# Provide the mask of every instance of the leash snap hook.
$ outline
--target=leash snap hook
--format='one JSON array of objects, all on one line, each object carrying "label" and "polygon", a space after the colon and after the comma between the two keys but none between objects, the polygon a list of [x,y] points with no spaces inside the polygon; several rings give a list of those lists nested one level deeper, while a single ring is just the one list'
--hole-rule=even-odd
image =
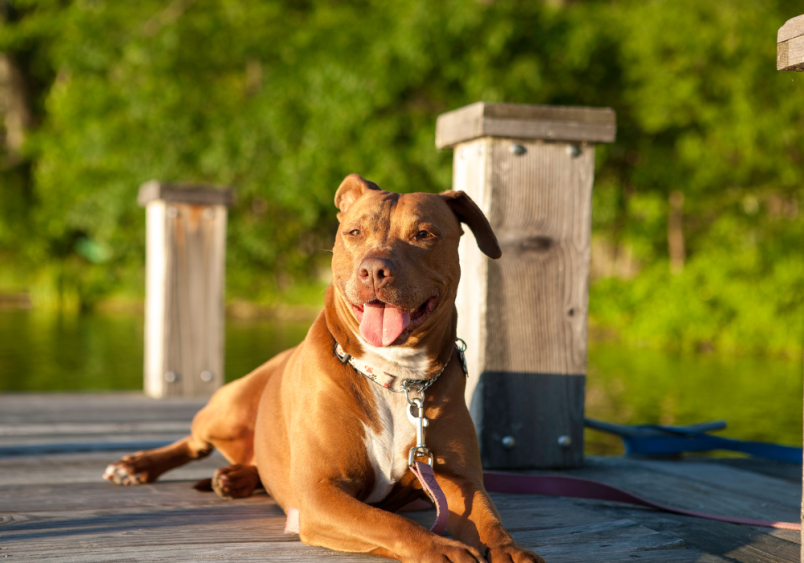
[{"label": "leash snap hook", "polygon": [[[425,429],[429,424],[429,420],[424,416],[423,397],[410,400],[407,409],[408,420],[416,427],[416,445],[409,451],[409,466],[413,466],[414,462],[418,456],[427,458],[427,462],[432,468],[434,461],[434,457],[425,444]],[[414,406],[417,410],[417,415],[412,414]]]},{"label": "leash snap hook", "polygon": [[413,468],[416,458],[420,457],[427,458],[423,461],[431,467],[434,465],[434,457],[432,453],[427,448],[423,447],[412,447],[409,453],[409,467]]}]

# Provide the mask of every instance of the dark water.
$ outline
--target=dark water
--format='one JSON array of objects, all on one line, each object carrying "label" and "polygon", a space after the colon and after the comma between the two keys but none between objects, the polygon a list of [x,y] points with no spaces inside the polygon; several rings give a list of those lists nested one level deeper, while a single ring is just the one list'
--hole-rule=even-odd
[{"label": "dark water", "polygon": [[[141,390],[143,386],[143,316],[134,314],[110,314],[72,315],[47,312],[18,310],[0,311],[0,391],[80,391]],[[309,324],[260,320],[250,321],[226,320],[225,374],[228,382],[246,374],[277,353],[300,342],[306,334]]]},{"label": "dark water", "polygon": [[[586,416],[619,423],[635,423],[688,424],[712,420],[727,420],[728,428],[719,434],[725,437],[765,441],[802,446],[802,360],[792,360],[711,355],[684,355],[648,350],[630,349],[615,345],[598,343],[590,345],[586,405]],[[620,441],[600,433],[587,431],[587,452],[610,453]]]},{"label": "dark water", "polygon": [[[587,416],[613,422],[684,424],[716,419],[726,419],[730,427],[721,435],[799,445],[802,439],[802,368],[801,361],[674,354],[626,348],[611,344],[595,344],[590,347],[587,392]],[[143,317],[131,314],[60,315],[46,312],[13,310],[0,312],[0,391],[93,391],[142,389]],[[278,352],[298,343],[306,333],[308,324],[259,320],[247,321],[228,319],[226,327],[226,380],[242,376]],[[587,432],[587,451],[594,453],[615,453],[620,450],[618,440],[596,432]]]}]

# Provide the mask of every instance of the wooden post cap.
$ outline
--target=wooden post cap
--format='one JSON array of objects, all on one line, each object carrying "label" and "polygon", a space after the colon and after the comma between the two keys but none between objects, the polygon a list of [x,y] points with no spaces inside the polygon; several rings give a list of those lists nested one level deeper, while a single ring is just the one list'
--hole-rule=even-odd
[{"label": "wooden post cap", "polygon": [[804,15],[800,15],[787,21],[778,31],[777,36],[777,70],[795,71],[804,72]]},{"label": "wooden post cap", "polygon": [[615,141],[616,131],[616,114],[611,108],[602,108],[514,104],[478,102],[439,116],[436,125],[436,148],[451,148],[460,143],[487,136],[526,139],[539,139],[574,142],[609,143]]},{"label": "wooden post cap", "polygon": [[230,188],[218,188],[202,185],[178,185],[164,184],[156,180],[152,180],[142,185],[139,190],[138,199],[139,205],[144,206],[151,201],[158,200],[199,205],[222,205],[229,207],[234,206],[234,191]]}]

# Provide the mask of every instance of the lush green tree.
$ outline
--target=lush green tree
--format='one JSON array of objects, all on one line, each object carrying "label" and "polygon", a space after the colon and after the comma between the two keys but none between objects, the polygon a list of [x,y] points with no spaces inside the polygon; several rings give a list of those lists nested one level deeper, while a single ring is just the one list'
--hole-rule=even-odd
[{"label": "lush green tree", "polygon": [[[775,70],[775,31],[801,8],[791,3],[713,2],[632,2],[613,12],[622,34],[620,53],[624,87],[620,125],[631,128],[632,137],[611,151],[625,153],[615,175],[604,164],[598,191],[598,232],[634,249],[644,268],[635,280],[608,279],[595,284],[592,303],[599,322],[615,326],[631,341],[686,348],[765,351],[797,353],[804,333],[804,309],[796,287],[803,281],[804,261],[796,250],[804,234],[798,208],[802,185],[804,136],[801,81]],[[682,272],[670,273],[667,261],[668,197],[676,189],[684,194],[684,226],[687,260]]]},{"label": "lush green tree", "polygon": [[[789,351],[801,341],[803,310],[795,289],[804,281],[804,261],[795,253],[804,223],[799,215],[804,139],[801,81],[793,74],[775,72],[775,32],[785,20],[801,12],[796,2],[645,0],[551,2],[454,0],[379,2],[187,0],[123,2],[104,0],[8,0],[0,37],[0,50],[16,62],[26,78],[33,121],[19,160],[0,171],[0,253],[7,271],[24,272],[28,285],[54,286],[86,308],[114,292],[141,293],[145,215],[135,204],[138,185],[149,179],[234,186],[239,200],[230,220],[227,267],[230,297],[262,300],[315,278],[325,269],[335,223],[331,197],[345,174],[356,171],[390,189],[434,191],[450,187],[451,153],[433,148],[435,118],[443,112],[478,100],[613,107],[618,113],[618,141],[598,149],[593,236],[602,247],[634,256],[636,278],[604,277],[593,284],[592,311],[597,323],[616,328],[625,339],[668,346]],[[671,193],[683,193],[684,268],[671,273],[667,248]],[[0,263],[0,283],[12,277]]]}]

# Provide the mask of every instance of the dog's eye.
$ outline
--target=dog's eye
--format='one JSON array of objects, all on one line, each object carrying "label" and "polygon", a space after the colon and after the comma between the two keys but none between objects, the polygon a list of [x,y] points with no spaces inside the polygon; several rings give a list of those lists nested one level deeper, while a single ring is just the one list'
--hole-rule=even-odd
[{"label": "dog's eye", "polygon": [[422,239],[431,238],[433,235],[427,231],[423,230],[422,230],[417,233],[417,238]]}]

